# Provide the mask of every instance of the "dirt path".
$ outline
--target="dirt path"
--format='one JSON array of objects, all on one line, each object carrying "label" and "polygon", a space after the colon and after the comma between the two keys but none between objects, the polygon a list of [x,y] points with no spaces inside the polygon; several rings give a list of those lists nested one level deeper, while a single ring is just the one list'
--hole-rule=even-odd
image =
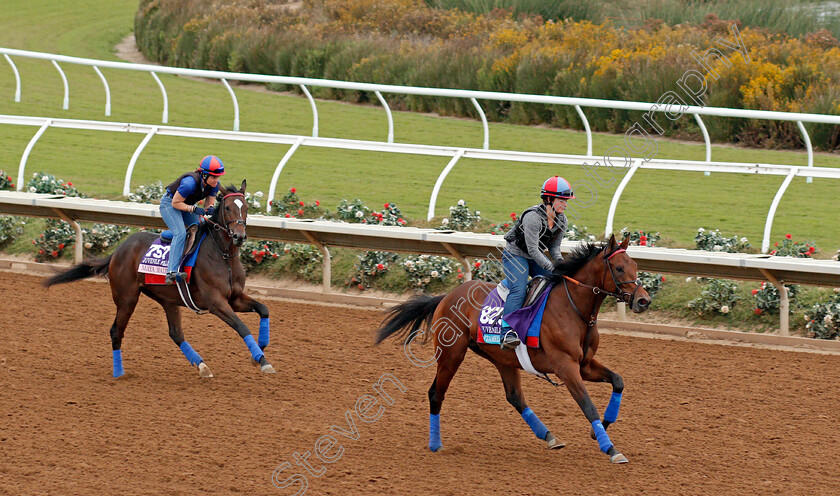
[{"label": "dirt path", "polygon": [[[378,312],[268,300],[274,333],[267,354],[280,373],[268,377],[249,366],[245,344],[215,317],[184,314],[186,336],[217,376],[201,381],[168,337],[162,309],[143,297],[128,328],[123,347],[127,375],[118,381],[110,377],[111,355],[108,331],[114,314],[108,285],[85,282],[43,290],[38,277],[0,272],[0,417],[0,494],[295,494],[305,476],[308,494],[655,494],[659,495],[840,494],[837,471],[840,437],[835,422],[840,406],[839,357],[608,335],[603,336],[599,357],[623,375],[627,386],[619,422],[609,430],[613,440],[632,462],[626,466],[611,466],[588,435],[587,423],[567,392],[530,377],[522,379],[529,405],[568,447],[557,452],[546,451],[507,402],[494,368],[471,353],[454,380],[441,415],[444,450],[436,455],[426,450],[428,407],[426,395],[434,371],[415,367],[395,343],[371,348],[371,332],[381,320]],[[383,388],[393,400],[376,421],[348,423],[344,414],[368,395],[379,397],[372,386],[388,373],[406,388],[404,394],[390,382]],[[330,433],[341,444],[326,452],[337,460],[327,465],[315,458],[315,442]],[[590,384],[590,392],[601,409],[607,404],[609,387]],[[283,489],[272,486],[272,473],[286,461],[292,465],[276,474],[279,481],[300,475]],[[294,453],[308,458],[318,478],[296,464]],[[245,315],[244,321],[256,330],[257,315]],[[357,431],[358,439],[350,439],[335,431]]]}]

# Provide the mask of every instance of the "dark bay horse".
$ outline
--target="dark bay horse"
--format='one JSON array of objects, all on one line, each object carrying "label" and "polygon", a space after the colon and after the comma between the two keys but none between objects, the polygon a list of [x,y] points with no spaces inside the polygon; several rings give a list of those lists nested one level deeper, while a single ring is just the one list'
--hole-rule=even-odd
[{"label": "dark bay horse", "polygon": [[[629,304],[634,312],[640,313],[647,309],[651,300],[637,278],[637,265],[626,253],[629,237],[619,244],[613,235],[607,242],[597,244],[583,243],[565,259],[556,264],[551,279],[554,284],[548,297],[541,326],[540,348],[527,348],[534,369],[541,373],[553,373],[564,383],[591,425],[590,433],[613,463],[627,463],[627,458],[617,451],[606,432],[606,428],[616,420],[624,385],[622,378],[593,358],[600,343],[596,317],[605,297],[612,296]],[[437,364],[437,374],[428,392],[430,403],[430,450],[437,451],[441,446],[439,415],[446,392],[465,355],[468,348],[489,361],[497,368],[503,381],[507,400],[521,415],[538,438],[546,441],[549,448],[563,447],[525,403],[521,388],[519,371],[521,367],[514,350],[501,349],[498,344],[478,344],[477,337],[481,308],[485,298],[495,284],[470,280],[446,295],[436,296],[418,295],[391,309],[378,332],[376,344],[393,335],[407,335],[406,346],[421,332],[427,337],[432,334]],[[612,385],[613,392],[602,421],[582,381],[607,382]]]},{"label": "dark bay horse", "polygon": [[[243,181],[240,188],[220,186],[216,210],[211,217],[200,225],[196,234],[196,242],[206,233],[188,284],[194,303],[201,309],[206,309],[237,331],[248,347],[253,361],[259,364],[262,372],[275,373],[274,367],[265,359],[264,350],[269,341],[269,315],[267,307],[244,293],[246,275],[238,256],[239,248],[246,238],[247,203],[243,200],[247,181]],[[113,352],[114,378],[123,375],[121,345],[125,330],[141,293],[153,299],[163,307],[167,318],[170,336],[192,365],[197,366],[201,377],[213,377],[209,368],[184,338],[181,326],[180,307],[185,306],[176,285],[146,285],[145,274],[137,272],[140,261],[158,234],[140,232],[132,235],[109,256],[105,258],[87,260],[45,280],[45,286],[71,282],[94,276],[107,276],[117,310],[110,332]],[[248,328],[234,312],[257,312],[260,317],[259,344],[255,341]]]}]

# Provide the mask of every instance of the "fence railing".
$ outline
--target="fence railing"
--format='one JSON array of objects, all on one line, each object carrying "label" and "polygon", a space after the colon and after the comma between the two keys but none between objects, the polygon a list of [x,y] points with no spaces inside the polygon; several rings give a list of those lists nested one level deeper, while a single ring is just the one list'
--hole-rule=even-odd
[{"label": "fence railing", "polygon": [[[471,279],[471,265],[466,257],[499,260],[506,241],[494,235],[405,227],[373,226],[335,222],[280,218],[275,216],[248,215],[248,236],[260,239],[313,244],[323,253],[323,286],[325,291],[330,291],[331,259],[327,246],[361,249],[453,256],[461,263],[467,280]],[[771,282],[780,288],[781,304],[780,328],[783,335],[788,333],[788,304],[787,293],[780,284],[801,284],[840,287],[840,262],[737,253],[725,253],[694,250],[641,247],[633,246],[627,251],[637,263],[640,270]],[[0,214],[60,218],[73,224],[76,230],[75,254],[77,263],[82,260],[82,231],[78,222],[98,222],[142,227],[165,228],[157,205],[64,197],[53,195],[0,191]],[[566,254],[577,247],[579,242],[565,240],[561,250]]]},{"label": "fence railing", "polygon": [[[63,109],[69,107],[69,84],[59,63],[75,64],[93,67],[102,82],[105,93],[105,115],[110,115],[110,88],[100,68],[148,72],[159,86],[163,101],[162,125],[155,125],[10,116],[0,116],[0,123],[39,126],[38,130],[27,145],[20,162],[17,188],[22,189],[25,166],[32,149],[49,127],[142,133],[146,135],[129,160],[122,194],[129,195],[133,167],[152,138],[159,135],[290,144],[290,148],[279,161],[271,181],[268,200],[273,200],[277,181],[284,167],[301,146],[322,147],[451,157],[438,177],[430,193],[427,220],[433,219],[440,190],[447,176],[462,158],[574,165],[590,165],[601,158],[593,156],[592,135],[583,107],[663,112],[669,111],[668,106],[651,103],[465,90],[412,87],[293,77],[223,72],[98,60],[11,49],[0,48],[0,52],[14,71],[16,84],[15,99],[20,102],[22,91],[20,74],[11,56],[51,61],[60,74],[64,87]],[[693,114],[703,133],[706,146],[706,161],[688,161],[663,159],[633,160],[612,198],[605,228],[605,233],[611,233],[617,205],[626,186],[639,169],[765,174],[786,176],[768,208],[762,241],[762,252],[768,252],[773,221],[778,206],[794,177],[804,176],[809,183],[813,177],[840,178],[840,168],[814,168],[811,142],[803,123],[840,124],[840,116],[709,107],[687,106],[682,113]],[[587,155],[570,155],[498,150],[491,149],[488,123],[478,99],[573,106],[582,120],[587,134]],[[390,109],[382,93],[470,99],[482,121],[484,137],[483,148],[436,146],[394,143],[393,121]],[[711,142],[701,115],[797,122],[807,149],[807,166],[713,162],[711,158]],[[239,105],[229,80],[263,83],[273,83],[299,86],[310,102],[313,114],[312,137],[239,131]],[[306,86],[374,92],[385,111],[389,121],[386,142],[327,138],[318,137],[318,106]],[[217,79],[222,82],[230,95],[234,110],[233,131],[165,126],[168,121],[168,95],[158,73]]]}]

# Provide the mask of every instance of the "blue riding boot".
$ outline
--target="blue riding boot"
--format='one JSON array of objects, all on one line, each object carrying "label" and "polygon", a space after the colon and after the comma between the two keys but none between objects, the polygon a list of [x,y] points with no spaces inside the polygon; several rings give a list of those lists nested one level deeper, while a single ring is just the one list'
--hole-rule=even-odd
[{"label": "blue riding boot", "polygon": [[514,349],[520,345],[521,341],[517,334],[505,320],[501,318],[500,322],[501,328],[501,332],[500,347],[508,349]]}]

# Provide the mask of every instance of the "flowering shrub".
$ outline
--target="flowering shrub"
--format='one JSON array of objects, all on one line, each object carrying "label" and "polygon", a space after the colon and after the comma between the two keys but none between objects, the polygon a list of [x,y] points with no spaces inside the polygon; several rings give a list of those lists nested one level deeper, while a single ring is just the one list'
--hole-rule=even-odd
[{"label": "flowering shrub", "polygon": [[345,285],[356,287],[361,290],[369,288],[373,280],[389,271],[392,264],[398,260],[399,256],[395,253],[391,252],[371,251],[367,251],[357,257],[357,261],[353,269],[353,272]]},{"label": "flowering shrub", "polygon": [[15,185],[11,178],[7,174],[5,171],[0,169],[0,190],[15,190]]},{"label": "flowering shrub", "polygon": [[403,267],[407,274],[410,282],[414,286],[424,289],[433,281],[444,281],[448,275],[453,272],[455,263],[446,257],[425,255],[407,258],[403,263]]},{"label": "flowering shrub", "polygon": [[622,229],[621,234],[622,238],[630,235],[630,245],[647,246],[654,246],[661,239],[660,232],[652,233],[641,231],[632,231],[626,227]]},{"label": "flowering shrub", "polygon": [[596,236],[588,234],[588,228],[585,226],[578,226],[574,224],[567,228],[564,239],[575,240],[579,240],[583,241],[592,242],[596,241]]},{"label": "flowering shrub", "polygon": [[271,208],[270,211],[272,215],[279,215],[288,218],[317,218],[321,216],[322,212],[320,206],[320,201],[316,200],[307,204],[298,196],[296,188],[292,187],[279,201],[274,200],[270,201]]},{"label": "flowering shrub", "polygon": [[718,229],[706,231],[703,227],[699,228],[695,237],[695,242],[697,249],[701,250],[733,253],[742,252],[750,247],[750,243],[746,237],[739,238],[735,236],[728,238],[722,235]]},{"label": "flowering shrub", "polygon": [[97,254],[101,253],[114,246],[129,232],[129,228],[122,226],[107,224],[94,224],[91,228],[83,227],[82,230],[84,242],[84,248],[91,253]]},{"label": "flowering shrub", "polygon": [[33,242],[37,251],[35,258],[37,262],[47,261],[59,258],[65,249],[75,242],[75,231],[69,223],[59,219],[47,219],[45,232],[41,234]]},{"label": "flowering shrub", "polygon": [[[261,191],[258,191],[253,194],[246,192],[244,198],[245,202],[249,208],[249,213],[257,213],[262,208],[261,201],[265,194]],[[320,206],[320,202],[316,202],[316,206]]]},{"label": "flowering shrub", "polygon": [[802,258],[812,257],[817,250],[813,242],[797,242],[792,240],[792,234],[786,234],[783,240],[774,244],[774,248],[770,253],[771,255],[780,256],[786,256]]},{"label": "flowering shrub", "polygon": [[25,223],[22,218],[2,215],[0,218],[0,246],[4,246],[12,241],[23,233],[23,227]]},{"label": "flowering shrub", "polygon": [[264,261],[278,258],[284,251],[286,245],[280,242],[256,240],[258,241],[246,241],[240,249],[239,254],[240,260],[247,269],[251,269],[261,265]]},{"label": "flowering shrub", "polygon": [[405,226],[407,222],[402,218],[400,209],[392,202],[390,203],[385,203],[382,210],[379,212],[372,212],[360,222],[367,224],[390,226]]},{"label": "flowering shrub", "polygon": [[307,279],[311,278],[316,270],[320,267],[323,257],[319,249],[312,245],[306,244],[286,244],[283,251],[291,256],[291,266],[296,273]]},{"label": "flowering shrub", "polygon": [[[487,281],[488,282],[497,283],[505,278],[501,261],[492,259],[482,259],[474,261],[472,269],[472,278],[475,280]],[[460,266],[457,272],[461,273]]]},{"label": "flowering shrub", "polygon": [[703,289],[700,297],[690,301],[687,306],[701,314],[712,312],[717,312],[723,314],[729,313],[740,297],[736,294],[738,290],[738,286],[733,282],[726,280],[712,278],[709,282]]},{"label": "flowering shrub", "polygon": [[654,297],[656,293],[660,290],[663,282],[665,281],[665,277],[660,274],[656,274],[642,271],[638,271],[638,276],[641,281],[642,285],[652,298]]},{"label": "flowering shrub", "polygon": [[27,185],[29,193],[57,194],[72,197],[83,197],[71,182],[64,182],[63,179],[57,179],[51,174],[40,172],[36,172]]},{"label": "flowering shrub", "polygon": [[450,216],[441,220],[441,226],[437,229],[451,229],[457,231],[469,231],[475,224],[481,220],[479,211],[470,211],[465,201],[462,199],[458,201],[456,206],[449,206]]},{"label": "flowering shrub", "polygon": [[166,189],[160,180],[151,184],[139,186],[133,193],[128,196],[128,201],[130,202],[156,204],[160,202],[160,200],[166,193]]},{"label": "flowering shrub", "polygon": [[508,223],[498,224],[492,223],[489,227],[489,233],[493,235],[497,235],[504,236],[510,229],[513,225],[512,223]]},{"label": "flowering shrub", "polygon": [[337,208],[336,215],[342,221],[353,223],[360,223],[371,211],[371,209],[365,205],[361,199],[356,198],[349,202],[345,199],[342,199]]},{"label": "flowering shrub", "polygon": [[815,304],[805,315],[806,325],[806,333],[808,337],[814,337],[822,339],[836,339],[840,338],[840,294],[835,294],[828,302]]},{"label": "flowering shrub", "polygon": [[[755,309],[754,312],[757,316],[767,313],[779,313],[781,300],[779,291],[774,284],[770,284],[763,282],[758,289],[753,289],[751,292],[754,298]],[[799,292],[799,286],[795,285],[784,285],[788,294],[789,299],[791,303],[795,300]]]}]

